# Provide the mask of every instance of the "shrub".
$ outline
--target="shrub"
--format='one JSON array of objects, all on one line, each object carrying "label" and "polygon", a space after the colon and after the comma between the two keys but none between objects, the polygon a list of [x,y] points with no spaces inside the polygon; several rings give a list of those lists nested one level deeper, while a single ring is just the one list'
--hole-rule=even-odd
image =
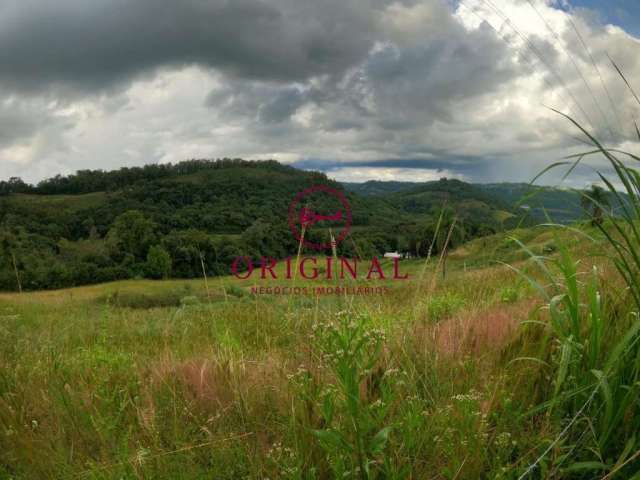
[{"label": "shrub", "polygon": [[148,277],[155,279],[164,279],[168,278],[171,272],[172,262],[170,255],[163,247],[157,245],[150,248],[146,258],[145,270]]}]

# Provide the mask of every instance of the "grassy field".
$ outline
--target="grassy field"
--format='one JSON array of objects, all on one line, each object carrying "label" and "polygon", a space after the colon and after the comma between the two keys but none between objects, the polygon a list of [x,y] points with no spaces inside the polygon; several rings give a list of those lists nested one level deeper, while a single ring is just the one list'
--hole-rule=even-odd
[{"label": "grassy field", "polygon": [[[291,286],[287,280],[239,280],[231,277],[184,281],[128,281],[56,291],[0,295],[0,479],[64,479],[413,478],[552,478],[565,472],[565,445],[561,443],[529,474],[527,469],[563,428],[563,419],[536,409],[550,387],[551,359],[536,360],[546,334],[544,300],[533,284],[501,261],[525,270],[534,279],[543,276],[521,246],[501,235],[470,242],[449,255],[446,278],[442,279],[440,259],[402,261],[402,271],[410,274],[409,281],[351,281],[351,286],[386,286],[385,295],[251,295],[251,286]],[[584,258],[599,248],[576,233],[540,228],[511,232],[537,255],[557,256],[558,242],[569,244]],[[616,277],[603,266],[598,276],[612,286]],[[588,271],[597,260],[583,260],[579,271]],[[297,280],[298,285],[324,284]]]}]

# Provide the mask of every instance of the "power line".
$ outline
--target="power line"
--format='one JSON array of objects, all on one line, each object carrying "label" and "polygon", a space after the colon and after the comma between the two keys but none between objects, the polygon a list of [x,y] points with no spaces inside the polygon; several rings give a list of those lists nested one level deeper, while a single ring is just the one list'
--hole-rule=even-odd
[{"label": "power line", "polygon": [[590,117],[576,98],[562,78],[548,62],[544,58],[542,54],[526,35],[521,32],[514,24],[509,17],[505,14],[489,0],[480,0],[489,6],[524,42],[526,46],[534,53],[547,69],[556,79],[589,124],[593,130],[595,129],[594,124]]},{"label": "power line", "polygon": [[[506,39],[504,35],[485,18],[480,15],[477,11],[461,2],[459,5],[464,7],[477,17],[481,22],[486,24],[495,31],[499,38],[509,45],[513,43]],[[554,90],[556,87],[548,80],[546,76],[542,76],[542,80],[547,86],[550,90]],[[525,59],[531,64],[531,66],[535,69],[536,66],[533,60],[528,56],[521,57]],[[571,107],[567,104],[566,108],[567,108],[571,116],[575,116]],[[522,50],[522,47],[514,44],[512,45],[518,50]]]},{"label": "power line", "polygon": [[602,75],[588,46],[584,40],[577,27],[571,18],[568,19],[572,27],[583,47],[587,52],[589,56],[591,62],[599,77],[602,86],[605,92],[612,110],[616,119],[618,126],[621,132],[623,129],[622,124],[618,113],[609,91],[604,80]]},{"label": "power line", "polygon": [[532,0],[527,0],[528,3],[542,21],[547,29],[552,35],[556,41],[557,46],[566,54],[590,94],[600,114],[603,118],[611,135],[613,141],[615,136],[610,124],[594,93],[579,67],[571,54],[564,46],[562,41],[553,28],[549,24],[540,11],[536,7]]}]

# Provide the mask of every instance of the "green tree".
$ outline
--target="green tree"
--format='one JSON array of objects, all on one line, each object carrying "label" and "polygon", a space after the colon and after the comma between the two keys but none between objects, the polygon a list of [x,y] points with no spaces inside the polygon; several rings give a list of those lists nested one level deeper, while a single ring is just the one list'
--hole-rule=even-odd
[{"label": "green tree", "polygon": [[147,257],[145,267],[148,277],[156,279],[167,279],[171,273],[172,261],[170,254],[160,245],[155,245],[150,248]]},{"label": "green tree", "polygon": [[154,223],[145,217],[143,213],[137,210],[131,210],[122,214],[116,218],[108,234],[108,242],[112,250],[117,256],[128,255],[132,256],[137,260],[143,261],[145,258],[150,246],[155,242],[156,238],[155,231],[156,227]]},{"label": "green tree", "polygon": [[590,189],[584,192],[581,200],[581,204],[583,208],[589,215],[591,219],[591,226],[601,225],[603,220],[603,208],[609,208],[610,206],[609,198],[605,190],[601,186],[593,184]]},{"label": "green tree", "polygon": [[163,237],[162,242],[163,247],[169,252],[173,262],[173,276],[180,278],[189,278],[200,277],[203,275],[202,268],[202,262],[204,262],[207,274],[218,273],[217,258],[218,257],[216,247],[210,236],[205,232],[199,230],[191,229],[183,231],[173,231]]}]

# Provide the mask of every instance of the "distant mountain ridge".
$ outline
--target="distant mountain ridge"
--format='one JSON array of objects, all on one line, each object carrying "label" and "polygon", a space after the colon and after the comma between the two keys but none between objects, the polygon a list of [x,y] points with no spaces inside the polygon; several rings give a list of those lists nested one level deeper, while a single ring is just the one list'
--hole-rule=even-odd
[{"label": "distant mountain ridge", "polygon": [[582,191],[577,189],[545,186],[538,186],[525,183],[491,183],[478,185],[483,190],[497,198],[511,205],[530,211],[533,216],[543,219],[550,218],[553,222],[564,223],[570,223],[587,217],[581,205]]},{"label": "distant mountain ridge", "polygon": [[363,183],[347,182],[342,182],[342,185],[348,190],[361,195],[367,196],[389,194],[411,189],[424,184],[423,183],[413,182],[391,181],[382,181],[372,180]]},{"label": "distant mountain ridge", "polygon": [[[542,221],[548,216],[554,221],[560,223],[569,223],[586,218],[581,205],[582,191],[575,189],[533,185],[526,183],[497,182],[499,183],[484,183],[470,184],[496,201],[513,209],[529,212],[532,217]],[[364,196],[380,196],[398,194],[410,194],[422,188],[436,185],[441,181],[419,182],[373,181],[359,183],[343,182],[346,189]]]}]

